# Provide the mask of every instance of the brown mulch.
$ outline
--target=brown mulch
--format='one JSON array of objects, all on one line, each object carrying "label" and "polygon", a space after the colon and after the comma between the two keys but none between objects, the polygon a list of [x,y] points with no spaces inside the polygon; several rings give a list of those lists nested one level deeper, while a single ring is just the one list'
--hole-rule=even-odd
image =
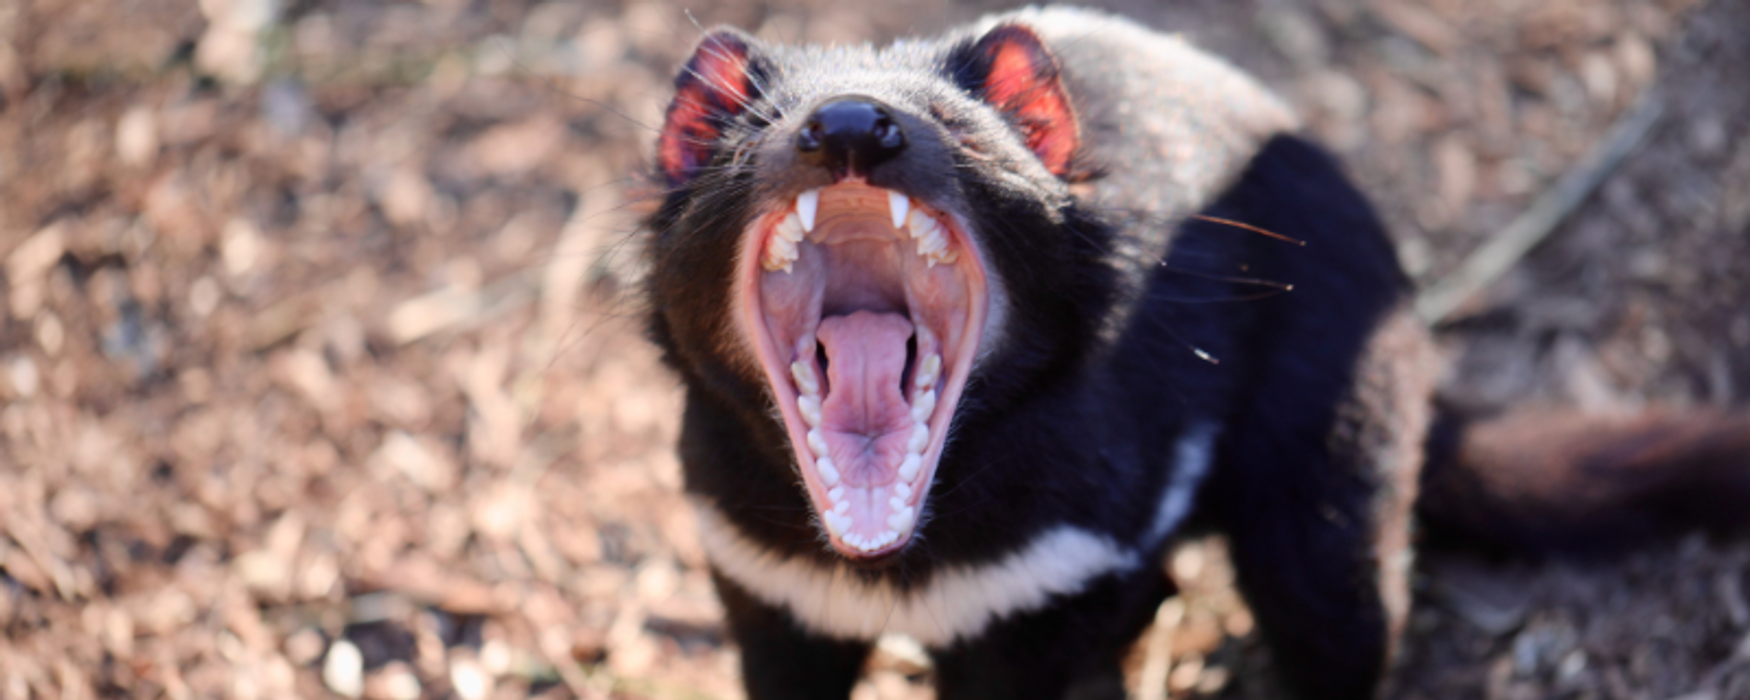
[{"label": "brown mulch", "polygon": [[[646,191],[640,180],[670,71],[699,30],[678,3],[425,2],[20,0],[0,7],[0,622],[0,697],[518,697],[733,698],[741,695],[672,454],[681,397],[640,334],[634,230]],[[1750,364],[1750,267],[1750,61],[1734,61],[1750,23],[1740,0],[1411,0],[1209,0],[1171,5],[1116,1],[1108,5],[1228,55],[1288,95],[1382,206],[1418,280],[1438,281],[1561,175],[1652,85],[1672,100],[1666,122],[1570,221],[1442,334],[1458,363],[1452,391],[1475,405],[1544,400],[1606,410],[1669,402],[1742,405]],[[1615,561],[1531,564],[1430,555],[1416,578],[1422,597],[1398,677],[1399,698],[1750,698],[1749,548],[1694,538]],[[1249,617],[1233,591],[1218,542],[1197,542],[1167,563],[1185,587],[1138,650],[1134,673],[1178,697],[1257,697]],[[984,8],[910,0],[881,7],[730,3],[697,13],[697,23],[734,22],[770,39],[879,40],[968,18]],[[913,649],[887,644],[856,698],[928,697]]]}]

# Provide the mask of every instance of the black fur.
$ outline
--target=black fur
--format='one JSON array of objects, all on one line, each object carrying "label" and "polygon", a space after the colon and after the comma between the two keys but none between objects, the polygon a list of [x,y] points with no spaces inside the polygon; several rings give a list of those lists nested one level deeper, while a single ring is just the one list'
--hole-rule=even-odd
[{"label": "black fur", "polygon": [[[942,566],[993,561],[1054,525],[1071,524],[1160,557],[1167,543],[1146,542],[1180,437],[1197,424],[1218,429],[1214,464],[1193,523],[1229,534],[1242,587],[1291,685],[1308,698],[1368,698],[1387,662],[1394,620],[1382,599],[1377,530],[1407,525],[1380,517],[1381,477],[1355,432],[1340,429],[1369,340],[1404,300],[1408,286],[1378,220],[1330,157],[1291,132],[1265,138],[1202,213],[1265,228],[1302,245],[1225,224],[1148,211],[1148,199],[1091,201],[1038,165],[1005,120],[966,88],[984,67],[968,49],[978,34],[964,31],[940,42],[906,42],[883,51],[751,46],[761,99],[725,119],[710,164],[672,190],[650,222],[651,334],[687,384],[687,405],[680,447],[688,491],[715,504],[741,532],[777,553],[835,565],[796,478],[790,447],[756,369],[736,353],[728,324],[736,246],[758,203],[829,183],[828,174],[798,166],[788,148],[798,115],[832,95],[859,94],[879,99],[903,116],[909,148],[868,175],[871,184],[946,203],[976,222],[988,265],[1008,293],[1006,324],[967,385],[917,539],[902,554],[855,574],[907,586],[923,584]],[[1157,566],[1106,577],[1045,610],[1003,618],[975,638],[933,650],[942,698],[1118,697],[1117,662],[1172,587]],[[764,605],[733,581],[718,578],[753,699],[845,697],[868,644],[815,638],[785,611]],[[1082,171],[1097,186],[1135,169],[1113,157],[1112,99],[1131,99],[1138,111],[1175,108],[1145,95],[1102,94],[1087,65],[1064,66],[1088,135]],[[1167,258],[1117,258],[1131,237],[1174,225]],[[1372,427],[1419,441],[1420,425]],[[1116,189],[1147,190],[1133,178]],[[1157,157],[1139,146],[1127,158]]]}]

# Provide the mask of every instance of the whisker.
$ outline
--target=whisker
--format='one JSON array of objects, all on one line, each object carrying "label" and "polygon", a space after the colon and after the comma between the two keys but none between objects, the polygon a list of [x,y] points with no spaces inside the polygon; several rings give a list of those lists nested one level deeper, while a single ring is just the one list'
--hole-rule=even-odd
[{"label": "whisker", "polygon": [[1160,301],[1171,303],[1193,305],[1206,304],[1235,303],[1257,301],[1271,298],[1290,291],[1286,289],[1277,289],[1256,294],[1228,297],[1206,298],[1191,298],[1156,295],[1152,294],[1146,297],[1151,300]]},{"label": "whisker", "polygon": [[1280,290],[1284,292],[1293,290],[1292,284],[1257,278],[1219,275],[1182,268],[1171,267],[1165,260],[1159,263],[1162,268],[1174,274],[1181,274],[1211,280],[1270,287]]},{"label": "whisker", "polygon": [[1306,245],[1305,241],[1293,238],[1252,225],[1223,218],[1197,214],[1190,218],[1239,228],[1260,234],[1268,237],[1302,246]]}]

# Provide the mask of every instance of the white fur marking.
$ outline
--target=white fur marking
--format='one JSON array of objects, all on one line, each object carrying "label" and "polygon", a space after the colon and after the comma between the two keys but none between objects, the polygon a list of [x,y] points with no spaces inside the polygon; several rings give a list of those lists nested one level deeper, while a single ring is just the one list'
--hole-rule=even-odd
[{"label": "white fur marking", "polygon": [[873,640],[883,634],[902,634],[937,649],[980,633],[990,622],[1005,616],[1044,608],[1055,596],[1078,594],[1095,577],[1134,570],[1142,563],[1138,556],[1109,538],[1067,525],[1056,526],[1035,538],[1023,548],[991,564],[947,567],[936,572],[926,585],[903,593],[887,582],[869,583],[852,576],[843,565],[827,567],[809,560],[781,557],[742,536],[713,505],[696,501],[704,550],[717,569],[763,602],[785,608],[811,632],[843,639]]},{"label": "white fur marking", "polygon": [[1155,519],[1145,542],[1146,548],[1151,549],[1178,528],[1189,514],[1193,499],[1212,465],[1214,440],[1217,432],[1214,424],[1203,423],[1189,426],[1184,430],[1175,446],[1173,471],[1162,493]]}]

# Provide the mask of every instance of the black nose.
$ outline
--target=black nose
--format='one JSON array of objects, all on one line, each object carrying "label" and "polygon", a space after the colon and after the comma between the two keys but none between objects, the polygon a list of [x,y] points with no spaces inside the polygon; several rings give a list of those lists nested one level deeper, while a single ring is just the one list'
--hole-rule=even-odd
[{"label": "black nose", "polygon": [[906,142],[902,131],[885,106],[865,97],[844,97],[822,104],[807,120],[796,139],[796,147],[802,162],[825,168],[839,176],[851,172],[865,174],[878,165],[890,159],[904,149]]}]

